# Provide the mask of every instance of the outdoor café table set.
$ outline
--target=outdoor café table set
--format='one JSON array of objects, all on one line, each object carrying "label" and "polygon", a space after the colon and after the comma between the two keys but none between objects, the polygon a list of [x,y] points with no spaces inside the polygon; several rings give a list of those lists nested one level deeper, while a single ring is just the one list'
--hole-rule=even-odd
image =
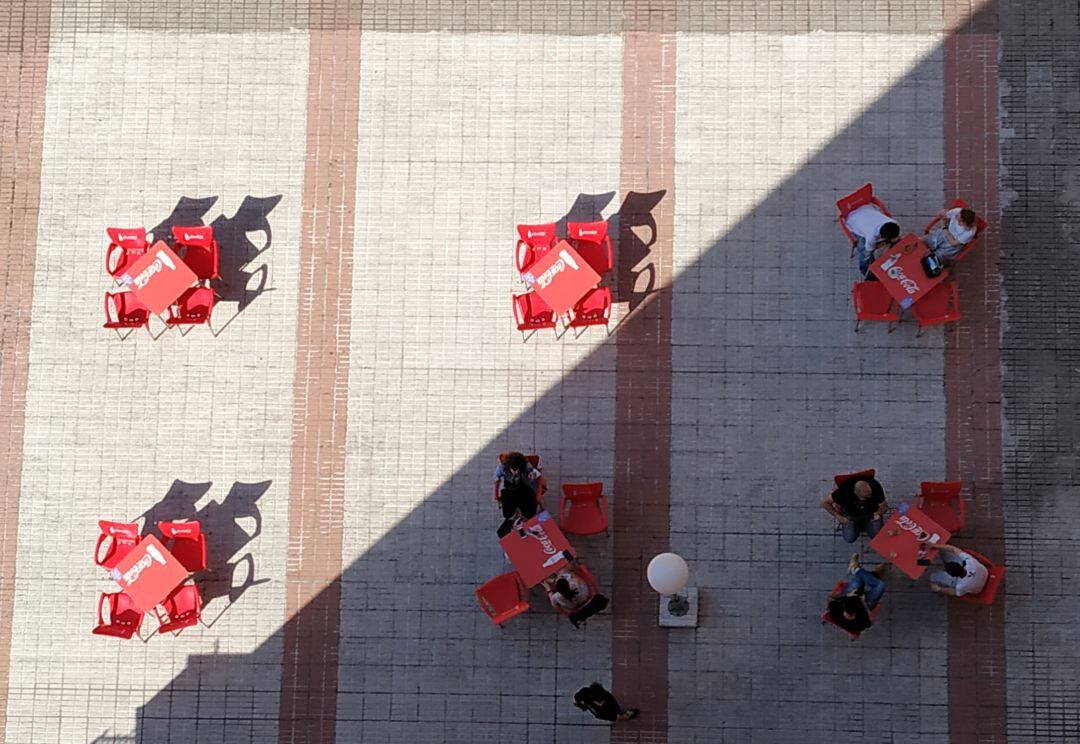
[{"label": "outdoor caf\u00e9 table set", "polygon": [[94,634],[130,639],[139,632],[144,615],[153,613],[159,622],[158,633],[176,632],[200,622],[201,602],[197,587],[188,580],[194,573],[207,569],[206,540],[198,521],[172,522],[159,522],[158,527],[165,542],[152,535],[141,535],[137,524],[100,520],[99,527],[101,532],[95,546],[95,563],[105,569],[107,576],[118,584],[121,592],[101,594],[98,606],[98,624],[93,630]]},{"label": "outdoor caf\u00e9 table set", "polygon": [[[942,268],[932,276],[923,265],[931,252],[926,242],[909,232],[897,244],[883,251],[869,269],[876,280],[854,282],[852,297],[857,320],[855,330],[863,320],[888,322],[890,332],[893,322],[899,322],[903,313],[910,309],[919,327],[919,335],[924,327],[960,320],[959,296],[957,284],[949,279],[949,270]],[[873,185],[869,183],[836,202],[840,214],[838,222],[855,250],[855,238],[849,228],[854,228],[861,234],[867,232],[858,226],[869,217],[876,225],[876,212],[892,217],[884,203],[873,194]],[[975,235],[956,257],[954,264],[966,257],[988,225],[979,217]],[[969,206],[961,198],[953,202],[955,209]],[[938,221],[936,217],[923,230],[928,234]]]},{"label": "outdoor caf\u00e9 table set", "polygon": [[513,309],[518,329],[524,333],[546,328],[557,329],[557,320],[564,319],[566,328],[582,328],[595,325],[608,325],[611,313],[612,299],[610,287],[600,286],[601,276],[613,270],[613,251],[606,221],[592,222],[568,222],[566,239],[557,237],[557,223],[517,225],[519,237],[515,251],[515,267],[530,291],[512,296]]},{"label": "outdoor caf\u00e9 table set", "polygon": [[151,244],[145,228],[107,228],[106,272],[127,290],[105,295],[106,328],[119,329],[149,328],[149,316],[168,312],[164,320],[167,326],[195,325],[208,323],[214,306],[215,293],[206,283],[218,278],[219,248],[211,226],[172,227],[176,250],[172,249],[164,240],[158,239]]}]

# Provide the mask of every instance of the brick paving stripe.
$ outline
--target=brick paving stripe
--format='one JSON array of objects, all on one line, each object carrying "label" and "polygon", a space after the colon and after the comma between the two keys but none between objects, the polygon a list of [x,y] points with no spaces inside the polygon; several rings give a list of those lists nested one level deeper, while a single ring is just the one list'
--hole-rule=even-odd
[{"label": "brick paving stripe", "polygon": [[8,4],[0,13],[0,200],[0,319],[0,428],[3,432],[3,455],[0,459],[0,741],[5,738],[6,728],[13,611],[27,385],[29,370],[29,350],[40,193],[42,154],[50,29],[50,3],[46,0]]}]

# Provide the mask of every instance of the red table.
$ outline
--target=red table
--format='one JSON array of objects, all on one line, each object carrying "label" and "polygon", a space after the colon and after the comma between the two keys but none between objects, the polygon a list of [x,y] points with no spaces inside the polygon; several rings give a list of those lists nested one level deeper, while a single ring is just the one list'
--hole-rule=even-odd
[{"label": "red table", "polygon": [[[922,543],[920,538],[926,538],[926,558],[931,559],[939,552],[932,545],[942,545],[949,541],[951,534],[920,510],[907,504],[903,504],[891,516],[870,543],[871,547],[913,579],[919,578],[927,567],[917,563],[919,550]],[[934,535],[939,536],[935,541]]]},{"label": "red table", "polygon": [[133,550],[129,553],[110,571],[110,575],[141,609],[150,614],[170,593],[188,577],[188,572],[180,562],[167,550],[157,538],[151,535],[143,538]]},{"label": "red table", "polygon": [[928,246],[914,234],[908,234],[896,245],[884,251],[871,267],[871,271],[878,278],[889,293],[904,311],[946,278],[947,272],[943,271],[933,278],[927,277],[920,261],[930,253]]},{"label": "red table", "polygon": [[542,511],[531,519],[516,524],[510,533],[500,539],[500,544],[514,566],[516,571],[528,587],[533,587],[570,564],[563,551],[573,552],[571,546],[549,513]]},{"label": "red table", "polygon": [[163,241],[159,241],[150,248],[147,254],[134,263],[120,278],[122,283],[130,287],[136,295],[154,314],[162,313],[187,289],[197,282],[197,276]]},{"label": "red table", "polygon": [[523,280],[559,315],[565,314],[591,289],[599,283],[600,277],[566,240],[561,240],[522,274]]}]

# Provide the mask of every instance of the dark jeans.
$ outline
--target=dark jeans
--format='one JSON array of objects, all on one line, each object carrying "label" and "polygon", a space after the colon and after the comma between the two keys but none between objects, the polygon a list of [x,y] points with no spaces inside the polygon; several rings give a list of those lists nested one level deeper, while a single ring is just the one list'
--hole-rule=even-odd
[{"label": "dark jeans", "polygon": [[864,531],[871,539],[878,533],[883,524],[883,520],[872,515],[855,518],[848,517],[848,521],[842,525],[842,533],[844,540],[848,543],[854,543]]},{"label": "dark jeans", "polygon": [[524,518],[528,519],[536,515],[538,509],[536,493],[527,488],[514,488],[503,490],[500,494],[500,503],[504,519],[512,519],[518,510]]},{"label": "dark jeans", "polygon": [[844,589],[845,595],[854,592],[862,594],[868,608],[872,610],[879,602],[886,589],[885,582],[873,572],[863,568],[858,568],[853,577],[849,579]]}]

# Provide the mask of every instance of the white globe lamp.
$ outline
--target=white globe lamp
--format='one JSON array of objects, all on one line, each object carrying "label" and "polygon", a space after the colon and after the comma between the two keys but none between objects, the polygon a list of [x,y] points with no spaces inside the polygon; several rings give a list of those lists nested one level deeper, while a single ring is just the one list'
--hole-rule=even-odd
[{"label": "white globe lamp", "polygon": [[685,588],[689,578],[689,567],[681,556],[668,552],[656,555],[650,562],[647,568],[647,578],[651,587],[660,594],[668,596],[668,612],[676,618],[686,614],[689,609],[689,600],[680,593]]}]

